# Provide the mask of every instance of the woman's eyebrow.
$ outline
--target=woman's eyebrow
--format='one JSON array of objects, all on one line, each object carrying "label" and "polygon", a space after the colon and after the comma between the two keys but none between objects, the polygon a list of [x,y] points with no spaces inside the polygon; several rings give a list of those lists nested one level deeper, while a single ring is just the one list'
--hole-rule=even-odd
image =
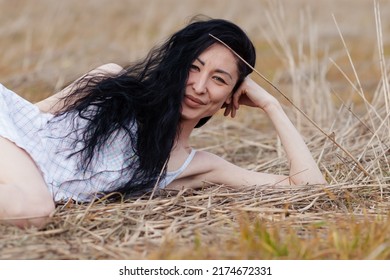
[{"label": "woman's eyebrow", "polygon": [[[230,73],[224,70],[218,68],[218,69],[215,70],[215,72],[223,74],[226,74],[228,77],[229,75],[229,77],[232,81],[233,79]],[[204,66],[205,64],[206,63],[199,58],[196,58],[196,60]]]}]

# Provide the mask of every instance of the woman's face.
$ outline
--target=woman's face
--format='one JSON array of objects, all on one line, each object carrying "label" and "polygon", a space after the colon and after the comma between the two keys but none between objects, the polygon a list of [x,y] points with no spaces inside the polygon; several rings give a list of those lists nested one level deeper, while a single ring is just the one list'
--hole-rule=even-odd
[{"label": "woman's face", "polygon": [[238,71],[236,58],[232,52],[225,47],[219,44],[213,44],[196,58],[190,68],[184,99],[182,106],[182,119],[187,120],[197,120],[215,114],[222,106],[227,99],[231,97],[233,89],[238,80]]}]

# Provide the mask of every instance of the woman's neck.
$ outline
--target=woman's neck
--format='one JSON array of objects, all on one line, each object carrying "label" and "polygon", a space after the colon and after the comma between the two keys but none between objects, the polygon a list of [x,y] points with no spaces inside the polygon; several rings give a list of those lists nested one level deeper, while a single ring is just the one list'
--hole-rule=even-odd
[{"label": "woman's neck", "polygon": [[194,128],[197,123],[197,121],[192,121],[182,120],[180,124],[180,129],[178,137],[175,145],[174,148],[175,149],[185,148],[186,149],[190,147],[189,142],[190,136]]}]

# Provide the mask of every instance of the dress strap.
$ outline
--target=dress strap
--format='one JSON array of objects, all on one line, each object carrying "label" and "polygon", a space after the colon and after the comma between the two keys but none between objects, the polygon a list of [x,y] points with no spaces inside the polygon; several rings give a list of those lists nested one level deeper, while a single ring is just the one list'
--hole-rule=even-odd
[{"label": "dress strap", "polygon": [[180,168],[174,171],[167,172],[165,178],[162,179],[159,184],[160,188],[164,188],[178,177],[188,166],[190,164],[196,153],[196,149],[192,149],[189,155],[185,161]]},{"label": "dress strap", "polygon": [[189,155],[185,161],[180,168],[174,171],[168,172],[167,172],[168,174],[172,173],[174,174],[178,173],[177,175],[181,174],[187,167],[189,165],[196,153],[196,150],[194,149],[192,149]]}]

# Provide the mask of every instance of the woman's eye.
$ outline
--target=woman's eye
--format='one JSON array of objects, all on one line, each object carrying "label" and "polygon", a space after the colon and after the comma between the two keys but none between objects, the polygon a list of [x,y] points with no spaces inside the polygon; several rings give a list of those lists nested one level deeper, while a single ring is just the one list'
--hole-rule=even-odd
[{"label": "woman's eye", "polygon": [[216,76],[214,78],[217,82],[225,84],[227,84],[223,78]]},{"label": "woman's eye", "polygon": [[193,65],[190,66],[190,70],[200,71],[198,70],[200,70],[199,67],[193,64]]}]

